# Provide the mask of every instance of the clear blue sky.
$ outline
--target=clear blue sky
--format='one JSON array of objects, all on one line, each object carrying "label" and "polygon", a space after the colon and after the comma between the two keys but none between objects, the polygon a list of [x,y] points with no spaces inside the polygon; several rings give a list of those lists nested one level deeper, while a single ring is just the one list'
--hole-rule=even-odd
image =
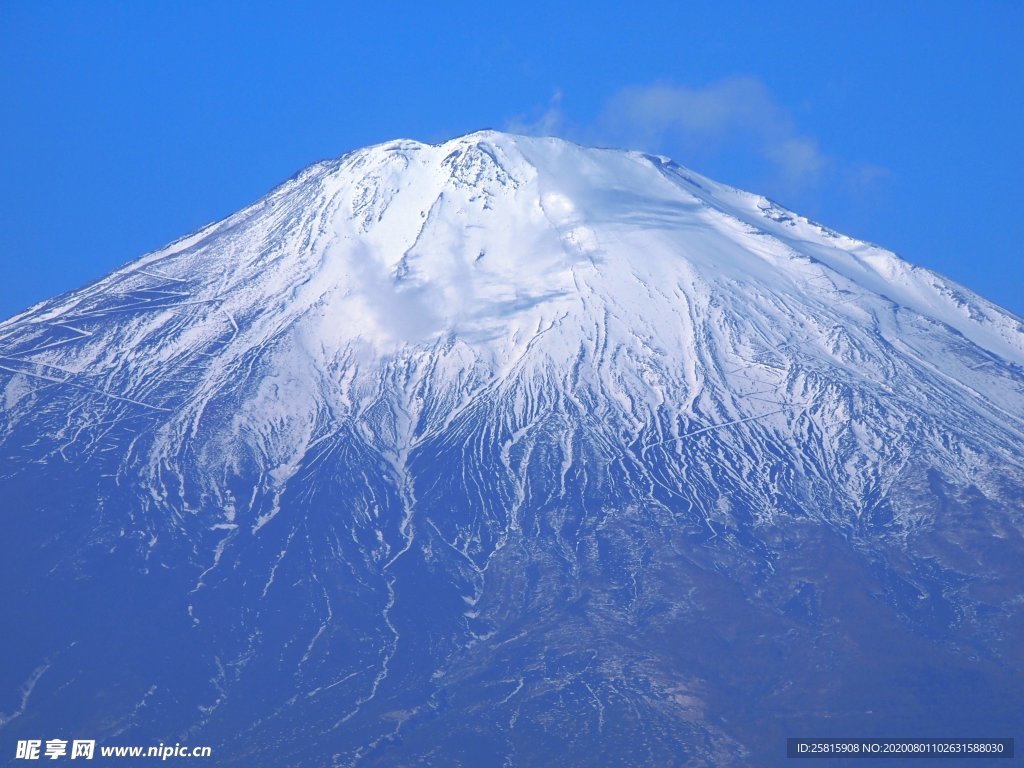
[{"label": "clear blue sky", "polygon": [[0,25],[0,318],[96,278],[144,252],[235,211],[311,162],[399,136],[435,141],[484,127],[558,133],[577,140],[659,151],[711,177],[767,195],[838,230],[879,243],[913,262],[939,271],[1024,316],[1024,31],[1024,2],[865,2],[467,3],[53,2],[1,0]]}]

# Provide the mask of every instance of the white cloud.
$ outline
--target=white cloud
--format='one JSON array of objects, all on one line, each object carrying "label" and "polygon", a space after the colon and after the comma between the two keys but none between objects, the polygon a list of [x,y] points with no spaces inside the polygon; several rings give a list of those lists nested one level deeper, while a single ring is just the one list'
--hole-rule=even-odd
[{"label": "white cloud", "polygon": [[536,136],[560,136],[566,134],[566,123],[564,113],[561,106],[562,98],[561,90],[556,89],[546,107],[541,110],[535,110],[530,113],[515,116],[505,124],[505,130],[514,133]]},{"label": "white cloud", "polygon": [[786,181],[794,184],[817,181],[831,162],[819,149],[817,140],[809,137],[794,137],[764,146],[763,150],[765,157],[775,165]]},{"label": "white cloud", "polygon": [[530,135],[558,135],[586,144],[620,147],[667,154],[682,163],[713,174],[722,159],[731,159],[733,169],[739,164],[747,169],[738,176],[720,179],[786,199],[809,199],[808,194],[818,194],[826,183],[862,197],[877,191],[890,172],[879,165],[846,162],[823,151],[817,138],[800,129],[793,115],[779,102],[767,86],[755,77],[732,77],[700,87],[663,83],[626,87],[609,96],[595,119],[581,125],[570,120],[563,106],[563,91],[556,90],[547,104],[507,121],[505,130]]},{"label": "white cloud", "polygon": [[833,161],[821,151],[816,139],[799,131],[793,118],[761,81],[749,76],[718,81],[702,87],[661,84],[629,87],[619,91],[609,99],[594,125],[594,134],[611,143],[648,149],[677,146],[688,156],[707,156],[739,147],[759,155],[773,170],[779,182],[795,187],[806,187],[816,184]]}]

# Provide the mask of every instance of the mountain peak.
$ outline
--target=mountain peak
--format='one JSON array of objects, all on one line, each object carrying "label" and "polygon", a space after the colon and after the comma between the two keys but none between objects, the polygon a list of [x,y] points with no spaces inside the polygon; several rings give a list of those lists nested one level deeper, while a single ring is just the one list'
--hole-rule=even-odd
[{"label": "mountain peak", "polygon": [[[916,732],[1007,732],[1019,719],[1024,664],[1019,643],[1024,482],[1024,330],[1019,319],[938,275],[656,156],[483,131],[439,144],[392,141],[311,166],[246,209],[141,258],[98,282],[0,323],[0,562],[9,616],[0,699],[21,703],[0,721],[4,735],[90,733],[102,742],[212,744],[223,765],[356,765],[592,765],[597,753],[609,764],[772,764],[786,735],[812,733],[826,715],[834,733],[871,733],[890,721]],[[944,727],[956,701],[972,701],[970,716]]]},{"label": "mountain peak", "polygon": [[737,317],[765,317],[773,303],[787,311],[769,323],[877,325],[895,306],[950,327],[990,353],[1019,364],[1024,362],[1021,322],[959,286],[872,245],[842,236],[760,197],[713,182],[664,158],[629,151],[586,148],[558,138],[536,138],[483,130],[433,145],[405,139],[387,142],[314,165],[245,210],[143,258],[58,304],[51,302],[35,309],[36,316],[52,319],[115,294],[129,295],[178,284],[199,305],[222,308],[209,314],[207,334],[217,335],[226,313],[275,327],[295,322],[328,324],[315,332],[341,346],[355,338],[386,348],[454,336],[486,345],[506,359],[540,329],[557,322],[589,327],[595,314],[616,317],[628,328],[676,327],[682,299],[691,307],[706,307],[711,300],[728,303]]}]

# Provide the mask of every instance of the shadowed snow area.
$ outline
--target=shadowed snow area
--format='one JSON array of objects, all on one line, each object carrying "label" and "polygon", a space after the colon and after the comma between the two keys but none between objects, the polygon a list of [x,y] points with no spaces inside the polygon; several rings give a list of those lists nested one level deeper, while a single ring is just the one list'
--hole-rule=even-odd
[{"label": "shadowed snow area", "polygon": [[311,166],[254,204],[80,290],[40,304],[0,325],[0,608],[8,618],[0,676],[0,750],[23,738],[95,738],[104,744],[210,743],[217,765],[583,765],[763,765],[781,763],[787,736],[1013,736],[1024,700],[1024,323],[946,278],[658,157],[484,131],[437,145],[395,140]]}]

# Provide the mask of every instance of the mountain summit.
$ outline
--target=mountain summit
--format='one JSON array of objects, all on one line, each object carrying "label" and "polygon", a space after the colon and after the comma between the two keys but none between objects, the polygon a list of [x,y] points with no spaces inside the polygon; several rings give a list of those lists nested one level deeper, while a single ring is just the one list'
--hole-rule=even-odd
[{"label": "mountain summit", "polygon": [[716,183],[660,157],[484,131],[436,145],[396,140],[311,166],[248,208],[133,262],[90,286],[36,306],[0,325],[0,605],[10,620],[0,681],[0,733],[5,739],[86,737],[108,744],[212,744],[217,765],[766,765],[782,756],[787,736],[1011,735],[1024,699],[1024,322],[960,286],[877,247],[833,232],[760,197]]}]

